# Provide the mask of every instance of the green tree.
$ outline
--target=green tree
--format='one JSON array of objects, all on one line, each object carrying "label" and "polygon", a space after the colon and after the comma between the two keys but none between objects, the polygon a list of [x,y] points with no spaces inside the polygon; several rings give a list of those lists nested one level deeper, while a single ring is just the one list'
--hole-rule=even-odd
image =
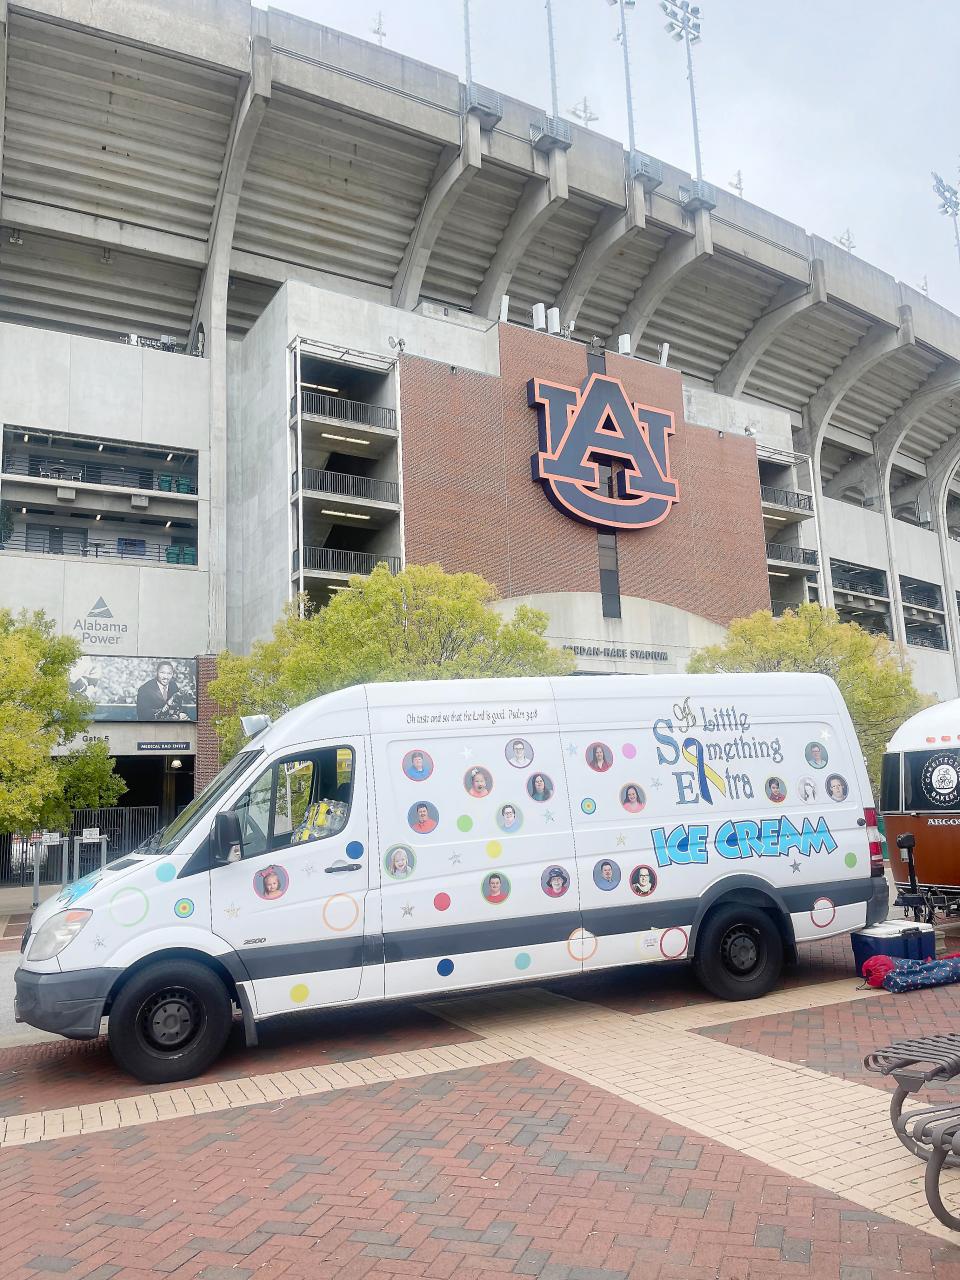
[{"label": "green tree", "polygon": [[551,645],[544,637],[548,619],[545,613],[521,605],[507,621],[492,606],[497,597],[494,587],[476,574],[447,574],[437,565],[413,566],[394,576],[381,565],[367,578],[356,578],[325,607],[301,617],[295,601],[276,624],[271,640],[255,644],[248,657],[224,653],[208,692],[226,712],[215,721],[223,757],[228,759],[244,742],[239,716],[259,712],[275,717],[313,697],[354,684],[383,681],[564,674],[574,669],[572,655]]},{"label": "green tree", "polygon": [[804,604],[776,619],[766,610],[732,622],[725,642],[694,652],[687,670],[694,673],[763,672],[814,672],[828,675],[837,683],[849,711],[862,748],[873,788],[877,792],[882,754],[895,729],[929,702],[914,686],[909,666],[899,650],[884,636],[870,633],[855,624],[841,623],[836,612],[816,604]]},{"label": "green tree", "polygon": [[91,706],[87,700],[70,693],[69,672],[81,649],[74,639],[57,634],[53,623],[41,612],[15,614],[0,608],[0,832],[24,832],[67,816],[73,795],[91,796],[93,805],[113,804],[126,787],[113,773],[112,761],[104,765],[105,746],[101,742],[60,756],[50,754],[70,742],[89,725]]}]

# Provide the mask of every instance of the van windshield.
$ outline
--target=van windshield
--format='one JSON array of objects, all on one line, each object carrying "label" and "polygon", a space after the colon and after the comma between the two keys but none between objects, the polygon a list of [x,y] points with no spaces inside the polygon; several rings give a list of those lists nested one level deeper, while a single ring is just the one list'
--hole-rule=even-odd
[{"label": "van windshield", "polygon": [[262,749],[253,750],[240,753],[224,767],[202,792],[192,800],[163,831],[161,840],[154,852],[163,855],[171,853],[184,836],[213,808],[217,805],[222,796],[258,756],[262,754]]}]

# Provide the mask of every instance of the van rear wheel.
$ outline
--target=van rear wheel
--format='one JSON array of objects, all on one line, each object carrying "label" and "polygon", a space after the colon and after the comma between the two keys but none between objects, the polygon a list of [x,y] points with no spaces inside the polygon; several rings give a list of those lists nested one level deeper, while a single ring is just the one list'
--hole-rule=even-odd
[{"label": "van rear wheel", "polygon": [[156,963],[135,974],[121,989],[110,1008],[108,1030],[111,1053],[119,1066],[145,1083],[166,1083],[187,1079],[204,1072],[222,1052],[231,1028],[233,1015],[231,999],[220,977],[197,961],[170,961]]},{"label": "van rear wheel", "polygon": [[783,944],[779,931],[769,915],[760,909],[732,904],[718,907],[710,913],[700,930],[696,942],[694,965],[699,980],[706,989],[720,999],[733,1000],[753,999],[765,994],[773,988],[779,978],[783,962]]}]

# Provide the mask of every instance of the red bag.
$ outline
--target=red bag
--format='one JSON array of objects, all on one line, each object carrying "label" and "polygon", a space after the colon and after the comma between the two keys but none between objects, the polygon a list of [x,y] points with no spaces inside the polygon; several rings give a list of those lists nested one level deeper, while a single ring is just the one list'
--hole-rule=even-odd
[{"label": "red bag", "polygon": [[894,961],[891,957],[883,955],[871,957],[865,961],[862,967],[862,975],[869,986],[876,988],[882,987],[884,976],[896,967]]}]

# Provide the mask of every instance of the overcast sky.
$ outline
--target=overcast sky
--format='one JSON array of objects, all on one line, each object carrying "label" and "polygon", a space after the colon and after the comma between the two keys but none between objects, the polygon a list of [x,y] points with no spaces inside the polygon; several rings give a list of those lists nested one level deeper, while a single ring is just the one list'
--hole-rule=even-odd
[{"label": "overcast sky", "polygon": [[[742,170],[745,197],[829,240],[851,230],[856,254],[918,289],[926,276],[931,298],[960,313],[960,272],[951,223],[938,212],[929,174],[935,168],[956,184],[960,145],[954,84],[960,43],[960,5],[953,0],[935,6],[902,0],[702,0],[704,41],[695,50],[705,179],[724,187]],[[638,0],[628,17],[638,148],[689,171],[695,166],[683,48],[670,41],[657,0]],[[627,141],[621,55],[615,42],[619,12],[604,0],[554,0],[561,115],[587,96],[598,132]],[[380,11],[388,47],[463,76],[463,0],[287,0],[275,6],[370,40]],[[504,93],[550,109],[544,0],[472,0],[474,79]]]}]

